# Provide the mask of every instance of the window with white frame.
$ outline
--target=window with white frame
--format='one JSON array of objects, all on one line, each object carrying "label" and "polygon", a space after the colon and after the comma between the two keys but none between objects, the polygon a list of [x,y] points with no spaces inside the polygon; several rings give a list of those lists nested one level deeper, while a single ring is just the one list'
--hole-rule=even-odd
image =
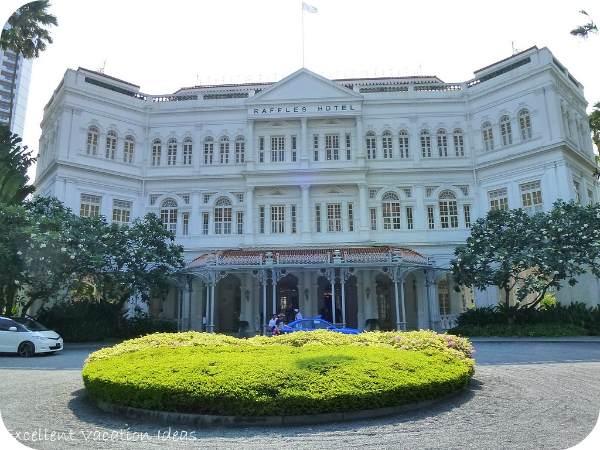
[{"label": "window with white frame", "polygon": [[461,129],[455,129],[453,133],[453,140],[455,152],[455,156],[459,157],[463,157],[465,153],[464,152],[464,137],[463,133]]},{"label": "window with white frame", "polygon": [[428,130],[422,130],[420,134],[420,141],[421,145],[422,155],[423,158],[427,158],[432,157],[431,144],[431,138],[430,134]]},{"label": "window with white frame", "polygon": [[318,134],[314,134],[313,137],[313,157],[314,161],[319,161],[319,136]]},{"label": "window with white frame", "polygon": [[245,162],[245,139],[243,136],[239,136],[236,138],[235,145],[235,160],[236,164],[241,164]]},{"label": "window with white frame", "polygon": [[383,230],[399,230],[401,227],[401,222],[400,203],[399,198],[397,194],[393,192],[388,192],[383,195],[382,199],[383,221]]},{"label": "window with white frame", "polygon": [[484,148],[486,151],[490,151],[494,149],[494,144],[493,131],[491,122],[487,121],[489,122],[484,122],[482,125],[482,135],[484,144]]},{"label": "window with white frame", "polygon": [[258,144],[259,156],[259,163],[264,163],[265,161],[265,137],[263,136],[259,136]]},{"label": "window with white frame", "polygon": [[297,232],[297,209],[296,205],[291,205],[290,208],[291,229],[292,230],[290,230],[292,234],[298,233]]},{"label": "window with white frame", "polygon": [[320,204],[316,204],[315,207],[315,217],[314,215],[315,223],[315,231],[317,232],[321,232],[321,208]]},{"label": "window with white frame", "polygon": [[413,208],[411,207],[406,207],[405,209],[406,213],[407,223],[407,229],[411,230],[412,229],[414,228],[413,211]]},{"label": "window with white frame", "polygon": [[209,212],[203,212],[202,215],[202,234],[204,235],[208,235],[209,233]]},{"label": "window with white frame", "polygon": [[377,153],[377,145],[375,133],[371,131],[369,131],[366,136],[367,159],[376,159]]},{"label": "window with white frame", "polygon": [[132,206],[132,202],[123,200],[113,199],[112,220],[113,223],[124,224],[128,224],[130,221]]},{"label": "window with white frame", "polygon": [[531,119],[529,111],[525,107],[519,111],[518,115],[519,121],[519,125],[521,134],[521,138],[523,141],[528,140],[532,138],[532,132]]},{"label": "window with white frame", "polygon": [[466,204],[467,205],[463,205],[463,211],[464,215],[465,227],[470,228],[471,226],[471,210],[470,205]]},{"label": "window with white frame", "polygon": [[133,137],[129,135],[125,137],[123,151],[123,161],[126,163],[131,163],[133,162],[135,142]]},{"label": "window with white frame", "polygon": [[444,316],[450,314],[450,291],[448,285],[447,279],[443,279],[438,282],[437,291],[438,289],[438,296],[439,312],[441,316]]},{"label": "window with white frame", "polygon": [[101,197],[99,196],[88,194],[81,194],[80,201],[80,217],[97,217],[100,215]]},{"label": "window with white frame", "polygon": [[285,205],[271,205],[271,234],[280,234],[285,233]]},{"label": "window with white frame", "polygon": [[291,160],[292,162],[296,162],[297,160],[297,137],[296,135],[292,135],[291,138]]},{"label": "window with white frame", "polygon": [[382,135],[382,146],[383,158],[388,159],[392,158],[393,156],[392,139],[392,135],[390,131],[386,129]]},{"label": "window with white frame", "polygon": [[437,132],[437,141],[438,153],[439,157],[447,157],[448,155],[448,146],[447,133],[445,129],[439,129]]},{"label": "window with white frame", "polygon": [[510,118],[508,115],[503,115],[500,120],[500,127],[502,143],[504,146],[512,144],[512,130]]},{"label": "window with white frame", "polygon": [[232,210],[231,201],[225,197],[221,197],[215,202],[214,215],[214,226],[215,234],[220,235],[228,235],[232,233]]},{"label": "window with white frame", "polygon": [[193,147],[192,139],[190,137],[186,137],[183,142],[183,164],[186,165],[192,165]]},{"label": "window with white frame", "polygon": [[339,140],[339,134],[325,134],[325,142],[326,160],[339,160],[339,147],[340,149]]},{"label": "window with white frame", "polygon": [[228,164],[229,162],[229,153],[230,149],[229,142],[229,138],[226,136],[222,136],[219,141],[219,160],[220,164]]},{"label": "window with white frame", "polygon": [[341,208],[341,204],[337,203],[331,204],[327,204],[327,228],[328,232],[338,232],[342,231]]},{"label": "window with white frame", "polygon": [[260,205],[262,206],[259,206],[259,233],[264,235],[265,231],[265,225],[266,221],[265,212],[265,206]]},{"label": "window with white frame", "polygon": [[182,235],[186,236],[189,235],[189,212],[183,212],[182,215]]},{"label": "window with white frame", "polygon": [[177,161],[177,140],[173,138],[167,142],[167,164],[168,166],[172,166],[176,165]]},{"label": "window with white frame", "polygon": [[271,162],[285,162],[285,136],[271,136]]},{"label": "window with white frame", "polygon": [[372,231],[377,231],[377,209],[375,208],[370,208],[370,227]]},{"label": "window with white frame", "polygon": [[237,234],[241,235],[244,234],[244,219],[243,217],[244,215],[243,211],[237,211],[236,214]]},{"label": "window with white frame", "polygon": [[177,231],[177,221],[178,215],[177,202],[173,199],[169,198],[164,200],[161,204],[160,215],[162,222],[166,229],[174,233],[178,232]]},{"label": "window with white frame", "polygon": [[441,228],[458,228],[458,213],[456,197],[453,191],[445,190],[440,193],[438,205],[439,205],[440,222]]},{"label": "window with white frame", "polygon": [[401,130],[399,134],[399,154],[400,158],[409,158],[409,136],[407,131],[405,130]]},{"label": "window with white frame", "polygon": [[345,142],[346,156],[346,160],[351,160],[351,133],[346,133],[345,136]]},{"label": "window with white frame", "polygon": [[213,138],[209,136],[205,138],[204,143],[204,164],[207,165],[213,164],[214,150],[214,142]]},{"label": "window with white frame", "polygon": [[99,132],[98,127],[92,126],[88,128],[87,138],[87,142],[86,153],[93,156],[97,155],[98,145],[98,140]]},{"label": "window with white frame", "polygon": [[427,206],[427,210],[428,228],[430,229],[434,229],[435,227],[435,223],[434,208],[432,205],[428,205],[430,206]]},{"label": "window with white frame", "polygon": [[353,203],[349,203],[347,204],[348,222],[348,231],[353,232],[354,230],[354,212]]},{"label": "window with white frame", "polygon": [[525,183],[519,185],[522,201],[522,206],[525,211],[531,214],[543,211],[543,204],[541,188],[541,182],[538,180]]},{"label": "window with white frame", "polygon": [[110,130],[107,134],[106,141],[106,150],[105,157],[108,159],[112,159],[114,160],[116,155],[117,139],[117,135],[115,131],[114,130]]},{"label": "window with white frame", "polygon": [[488,197],[491,210],[508,210],[508,193],[507,188],[500,188],[498,189],[492,190],[488,192]]}]

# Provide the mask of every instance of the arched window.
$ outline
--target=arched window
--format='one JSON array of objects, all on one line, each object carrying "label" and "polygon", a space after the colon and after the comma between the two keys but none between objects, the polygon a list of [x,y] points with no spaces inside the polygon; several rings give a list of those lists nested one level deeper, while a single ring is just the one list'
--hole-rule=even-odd
[{"label": "arched window", "polygon": [[527,109],[521,109],[518,114],[520,131],[521,133],[521,139],[524,141],[532,138],[532,131],[530,114]]},{"label": "arched window", "polygon": [[437,132],[437,144],[439,157],[447,157],[448,155],[448,147],[447,134],[445,129],[439,129]]},{"label": "arched window", "polygon": [[445,190],[440,193],[439,198],[439,209],[441,228],[458,228],[458,214],[456,198],[455,194],[449,190]]},{"label": "arched window", "polygon": [[366,136],[367,159],[376,159],[376,147],[377,149],[376,140],[375,132],[369,131]]},{"label": "arched window", "polygon": [[500,126],[502,142],[504,146],[512,144],[512,131],[510,119],[509,115],[503,115],[500,120]]},{"label": "arched window", "polygon": [[174,199],[170,198],[164,200],[161,204],[160,215],[162,221],[166,229],[174,233],[178,232],[177,231],[177,215],[178,217],[177,203]]},{"label": "arched window", "polygon": [[390,131],[387,130],[383,132],[382,138],[382,142],[383,158],[384,158],[388,159],[393,157],[392,150],[392,135]]},{"label": "arched window", "polygon": [[220,138],[219,142],[219,146],[220,164],[228,164],[229,162],[229,138],[226,136],[224,136]]},{"label": "arched window", "polygon": [[110,130],[107,134],[106,141],[106,151],[105,155],[107,159],[115,159],[116,150],[117,142],[117,135],[115,131],[114,130]]},{"label": "arched window", "polygon": [[152,166],[160,166],[161,162],[162,143],[160,139],[156,139],[153,141],[152,148]]},{"label": "arched window", "polygon": [[133,137],[129,135],[125,137],[123,151],[123,161],[126,163],[131,163],[133,162],[135,142]]},{"label": "arched window", "polygon": [[430,134],[428,130],[422,130],[420,134],[420,140],[421,144],[422,156],[424,158],[428,158],[432,156],[431,145],[431,138]]},{"label": "arched window", "polygon": [[453,133],[453,140],[455,152],[456,157],[460,157],[464,156],[464,137],[463,133],[461,129],[455,129]]},{"label": "arched window", "polygon": [[98,139],[99,131],[97,127],[92,126],[88,129],[87,138],[87,155],[97,155],[98,143]]},{"label": "arched window", "polygon": [[232,224],[232,212],[231,201],[225,197],[221,197],[216,201],[214,211],[214,224],[215,234],[231,234]]},{"label": "arched window", "polygon": [[384,230],[399,230],[401,227],[400,202],[397,194],[393,192],[388,192],[383,195],[382,199],[383,217],[383,224]]},{"label": "arched window", "polygon": [[214,145],[214,141],[212,137],[211,138],[210,136],[205,138],[204,145],[204,164],[206,165],[213,164]]},{"label": "arched window", "polygon": [[482,135],[484,144],[484,148],[487,152],[494,149],[494,143],[492,126],[490,122],[489,121],[482,124]]},{"label": "arched window", "polygon": [[235,158],[236,164],[240,164],[245,162],[245,139],[243,136],[239,136],[236,138],[235,145]]},{"label": "arched window", "polygon": [[176,165],[177,157],[177,140],[173,138],[168,140],[167,147],[167,165],[173,166]]},{"label": "arched window", "polygon": [[401,130],[399,134],[399,148],[400,158],[409,158],[409,136],[407,131],[405,130]]},{"label": "arched window", "polygon": [[191,165],[192,163],[193,147],[192,140],[190,137],[186,137],[183,142],[183,164],[186,165]]}]

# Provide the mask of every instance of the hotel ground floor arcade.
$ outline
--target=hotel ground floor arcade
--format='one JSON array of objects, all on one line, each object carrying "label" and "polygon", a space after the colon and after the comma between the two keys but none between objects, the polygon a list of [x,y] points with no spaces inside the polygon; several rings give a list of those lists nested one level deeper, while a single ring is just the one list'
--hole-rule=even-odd
[{"label": "hotel ground floor arcade", "polygon": [[381,246],[330,249],[304,248],[269,250],[225,250],[201,255],[177,276],[176,284],[166,299],[151,302],[151,315],[177,321],[179,330],[200,330],[245,335],[264,333],[269,318],[274,314],[283,314],[288,322],[294,319],[294,309],[299,309],[304,317],[320,316],[334,323],[360,329],[445,329],[451,327],[458,314],[464,310],[469,292],[455,292],[447,271],[436,267],[431,260],[409,249]]}]

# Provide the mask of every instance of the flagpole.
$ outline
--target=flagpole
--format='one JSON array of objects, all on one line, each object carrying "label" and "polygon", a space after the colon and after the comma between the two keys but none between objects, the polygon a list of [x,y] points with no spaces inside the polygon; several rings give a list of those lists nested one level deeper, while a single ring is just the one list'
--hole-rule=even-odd
[{"label": "flagpole", "polygon": [[300,1],[301,7],[301,25],[302,33],[301,31],[302,45],[302,68],[304,68],[304,62],[305,60],[304,53],[304,8],[303,2],[302,0]]}]

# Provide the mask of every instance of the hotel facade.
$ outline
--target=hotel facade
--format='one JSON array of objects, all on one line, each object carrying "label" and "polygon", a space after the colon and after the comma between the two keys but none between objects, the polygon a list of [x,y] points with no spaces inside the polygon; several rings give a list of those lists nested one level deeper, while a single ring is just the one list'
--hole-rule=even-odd
[{"label": "hotel facade", "polygon": [[[533,47],[475,72],[473,80],[448,84],[433,76],[330,80],[303,68],[277,82],[187,87],[163,96],[142,94],[136,85],[83,68],[68,70],[44,110],[36,183],[39,194],[55,196],[81,215],[101,215],[122,224],[149,213],[156,213],[184,247],[187,265],[166,299],[153,299],[148,308],[151,315],[178,320],[180,328],[251,334],[261,332],[273,312],[292,316],[295,308],[307,316],[322,315],[333,322],[363,329],[447,329],[468,306],[497,304],[497,289],[455,291],[447,269],[456,246],[466,242],[472,222],[494,208],[523,208],[531,212],[549,210],[556,199],[598,202],[594,157],[582,86],[546,48]],[[578,285],[558,291],[560,301],[599,302],[600,283],[586,274]]]}]

